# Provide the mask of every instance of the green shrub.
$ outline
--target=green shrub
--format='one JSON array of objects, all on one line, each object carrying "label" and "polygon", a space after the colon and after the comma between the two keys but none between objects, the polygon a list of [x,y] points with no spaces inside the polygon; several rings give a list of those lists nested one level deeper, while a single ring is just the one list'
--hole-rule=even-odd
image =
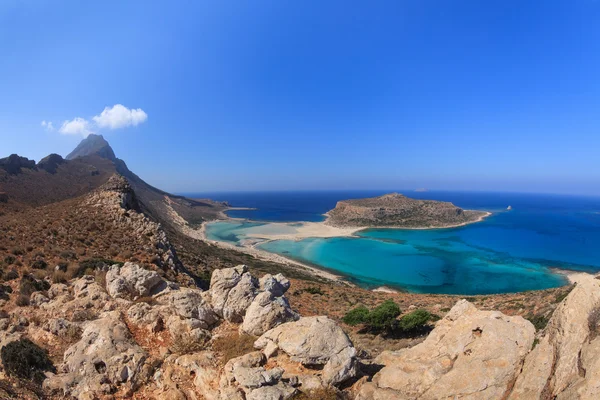
[{"label": "green shrub", "polygon": [[420,309],[413,311],[408,314],[401,317],[398,323],[399,328],[405,332],[418,330],[424,328],[432,317],[432,315],[426,310]]},{"label": "green shrub", "polygon": [[44,291],[49,289],[50,285],[47,281],[43,280],[39,280],[34,277],[30,275],[26,275],[22,277],[20,284],[19,292],[28,296],[34,292],[39,291]]},{"label": "green shrub", "polygon": [[48,265],[44,260],[36,260],[36,261],[32,263],[31,267],[34,269],[38,269],[43,270],[41,269],[46,269]]},{"label": "green shrub", "polygon": [[401,312],[399,306],[392,300],[387,300],[370,312],[367,318],[367,322],[366,324],[369,330],[374,330],[381,331],[385,330],[389,331],[395,329],[397,322],[396,318]]},{"label": "green shrub", "polygon": [[28,339],[24,338],[17,341],[10,342],[0,350],[0,357],[4,367],[8,375],[17,377],[23,379],[29,379],[41,384],[44,378],[43,371],[49,371],[56,372],[55,368],[48,356],[46,351]]},{"label": "green shrub", "polygon": [[9,265],[13,264],[16,260],[17,259],[13,256],[9,255],[4,258],[4,262],[8,265]]},{"label": "green shrub", "polygon": [[311,286],[306,288],[305,291],[310,294],[324,295],[325,293],[319,287],[315,287]]},{"label": "green shrub", "polygon": [[365,306],[361,305],[351,310],[342,318],[343,322],[349,325],[353,326],[366,323],[370,312]]},{"label": "green shrub", "polygon": [[11,269],[10,271],[4,273],[2,277],[3,280],[6,281],[10,281],[19,278],[19,274],[18,273],[15,269]]},{"label": "green shrub", "polygon": [[528,320],[533,324],[536,330],[537,331],[541,330],[545,328],[549,320],[546,316],[542,315],[536,315],[530,314],[525,318]]}]

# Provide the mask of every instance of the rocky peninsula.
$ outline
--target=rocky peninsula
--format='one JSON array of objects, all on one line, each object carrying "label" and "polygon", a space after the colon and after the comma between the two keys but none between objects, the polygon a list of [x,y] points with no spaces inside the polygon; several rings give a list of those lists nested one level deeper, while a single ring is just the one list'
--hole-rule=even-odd
[{"label": "rocky peninsula", "polygon": [[489,212],[469,210],[464,210],[451,203],[431,200],[416,200],[397,193],[391,193],[379,197],[339,201],[334,209],[327,213],[326,225],[338,227],[378,227],[423,229],[456,227],[480,221],[489,216]]}]

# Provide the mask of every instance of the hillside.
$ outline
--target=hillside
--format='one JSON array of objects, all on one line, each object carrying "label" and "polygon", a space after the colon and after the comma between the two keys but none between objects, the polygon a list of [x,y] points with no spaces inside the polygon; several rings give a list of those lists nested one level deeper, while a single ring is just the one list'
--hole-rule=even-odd
[{"label": "hillside", "polygon": [[[443,397],[524,399],[553,398],[596,398],[600,334],[600,280],[588,275],[577,276],[578,284],[543,291],[489,296],[473,296],[463,301],[459,296],[374,292],[317,277],[296,266],[263,261],[235,251],[219,248],[187,236],[180,226],[217,215],[226,205],[173,196],[149,185],[127,168],[102,141],[87,143],[73,160],[51,155],[38,163],[16,156],[1,160],[0,240],[0,399],[237,399],[434,399]],[[374,208],[380,199],[357,200],[359,207]],[[405,201],[395,195],[382,201],[394,206]],[[347,315],[361,315],[366,318],[355,323]]]},{"label": "hillside", "polygon": [[458,226],[479,221],[489,214],[481,211],[464,210],[448,202],[428,200],[415,200],[393,192],[379,197],[339,201],[334,209],[328,212],[326,223],[333,226],[346,227],[385,227],[408,228],[440,228]]}]

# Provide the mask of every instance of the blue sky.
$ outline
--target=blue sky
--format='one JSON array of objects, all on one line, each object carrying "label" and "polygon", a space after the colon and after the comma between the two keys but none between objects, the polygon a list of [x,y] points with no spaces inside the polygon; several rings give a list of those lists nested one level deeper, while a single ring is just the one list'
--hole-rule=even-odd
[{"label": "blue sky", "polygon": [[[152,184],[170,191],[415,188],[600,194],[600,0],[498,1],[279,1],[54,1],[2,0],[0,4],[0,154],[18,153],[37,160],[52,152],[66,155],[89,131],[103,134],[132,170]],[[76,118],[87,123],[84,127],[63,124]],[[52,130],[40,124],[52,121]]]}]

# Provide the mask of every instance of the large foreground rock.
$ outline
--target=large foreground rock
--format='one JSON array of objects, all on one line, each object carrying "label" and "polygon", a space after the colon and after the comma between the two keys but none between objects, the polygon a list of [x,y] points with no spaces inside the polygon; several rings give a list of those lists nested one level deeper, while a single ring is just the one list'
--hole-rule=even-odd
[{"label": "large foreground rock", "polygon": [[64,364],[63,369],[67,372],[52,377],[45,381],[45,386],[52,389],[61,389],[65,395],[69,394],[79,399],[93,399],[102,394],[108,394],[114,392],[118,387],[126,384],[134,388],[141,378],[142,368],[147,357],[147,353],[134,342],[127,327],[120,318],[119,312],[105,313],[102,318],[86,323],[81,340],[69,348],[64,355]]},{"label": "large foreground rock", "polygon": [[254,299],[248,308],[242,325],[240,329],[242,332],[256,336],[259,336],[271,329],[283,323],[298,320],[300,315],[293,311],[287,299],[284,295],[290,286],[290,281],[281,274],[274,275],[266,274],[260,281],[260,286],[262,290]]},{"label": "large foreground rock", "polygon": [[106,287],[109,294],[113,297],[139,297],[148,296],[159,292],[166,287],[166,282],[154,271],[150,271],[130,262],[126,262],[121,268],[117,265],[111,266],[106,275]]},{"label": "large foreground rock", "polygon": [[241,322],[248,308],[254,299],[258,291],[258,280],[250,274],[244,264],[236,267],[215,270],[211,277],[210,290],[211,302],[216,313],[227,320],[233,322]]},{"label": "large foreground rock", "polygon": [[563,302],[558,306],[550,320],[539,343],[527,357],[521,374],[515,384],[510,399],[537,399],[542,398],[575,399],[600,399],[600,339],[590,329],[598,328],[597,323],[600,319],[600,281],[592,276],[581,274],[575,287]]},{"label": "large foreground rock", "polygon": [[356,376],[357,366],[356,351],[347,335],[343,331],[335,322],[324,316],[302,318],[295,322],[289,322],[281,325],[265,333],[255,343],[255,347],[264,350],[268,355],[280,349],[290,356],[292,361],[296,361],[308,366],[323,365],[322,378],[327,385],[336,385]]},{"label": "large foreground rock", "polygon": [[386,366],[375,375],[371,383],[366,383],[359,392],[357,399],[361,400],[382,399],[432,399],[450,398],[485,399],[500,399],[507,395],[525,357],[531,348],[534,340],[535,330],[531,323],[520,317],[510,317],[496,311],[479,311],[471,303],[461,299],[437,325],[425,341],[414,347],[394,352],[384,352],[375,361]]}]

